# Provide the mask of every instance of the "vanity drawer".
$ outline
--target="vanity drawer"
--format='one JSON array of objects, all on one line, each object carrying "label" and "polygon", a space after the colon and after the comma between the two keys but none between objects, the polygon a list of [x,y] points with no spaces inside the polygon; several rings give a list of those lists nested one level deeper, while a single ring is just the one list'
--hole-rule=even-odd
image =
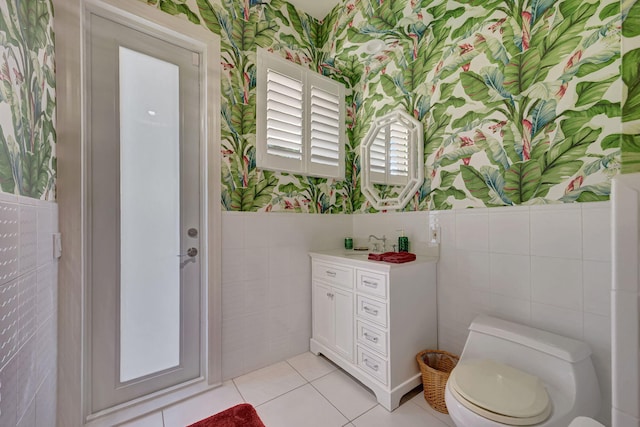
[{"label": "vanity drawer", "polygon": [[385,303],[380,302],[369,299],[359,295],[357,297],[357,315],[367,320],[371,321],[384,327],[387,327],[387,308]]},{"label": "vanity drawer", "polygon": [[384,274],[360,270],[356,270],[356,288],[363,293],[367,293],[386,300],[387,294],[387,276]]},{"label": "vanity drawer", "polygon": [[313,279],[316,279],[346,288],[353,289],[353,283],[354,269],[340,265],[315,261],[313,262],[312,271]]},{"label": "vanity drawer", "polygon": [[386,357],[387,355],[387,333],[377,328],[358,320],[357,323],[357,338],[358,342],[364,345]]},{"label": "vanity drawer", "polygon": [[357,352],[357,363],[359,368],[366,373],[386,385],[388,381],[387,376],[387,362],[383,359],[377,356],[358,345]]}]

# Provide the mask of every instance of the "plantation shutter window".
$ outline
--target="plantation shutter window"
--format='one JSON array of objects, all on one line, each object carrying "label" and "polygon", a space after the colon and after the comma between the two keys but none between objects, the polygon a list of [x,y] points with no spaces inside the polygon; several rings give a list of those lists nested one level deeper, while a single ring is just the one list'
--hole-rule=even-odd
[{"label": "plantation shutter window", "polygon": [[283,75],[272,70],[267,70],[267,89],[266,122],[267,154],[295,159],[302,160],[303,126],[302,110],[303,106],[302,93],[303,86],[301,82]]},{"label": "plantation shutter window", "polygon": [[344,108],[344,96],[340,97],[340,89],[342,85],[324,77],[310,73],[307,77],[309,92],[308,101],[309,121],[309,145],[310,149],[308,171],[321,176],[342,176],[344,165],[343,159],[344,147],[342,135],[344,135],[344,118],[343,114]]},{"label": "plantation shutter window", "polygon": [[259,48],[258,53],[258,77],[256,146],[257,154],[257,166],[264,169],[323,177],[344,178],[345,106],[343,85]]}]

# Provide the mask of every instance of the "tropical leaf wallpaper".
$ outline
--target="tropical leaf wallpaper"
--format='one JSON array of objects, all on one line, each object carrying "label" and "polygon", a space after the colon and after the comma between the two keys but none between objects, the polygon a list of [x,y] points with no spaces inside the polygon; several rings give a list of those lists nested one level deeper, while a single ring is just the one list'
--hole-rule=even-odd
[{"label": "tropical leaf wallpaper", "polygon": [[[442,209],[561,202],[606,200],[609,196],[611,177],[620,171],[621,105],[620,56],[621,10],[619,1],[535,0],[455,0],[407,0],[403,1],[349,1],[334,10],[323,23],[330,36],[329,56],[353,85],[355,95],[349,113],[354,171],[358,174],[357,142],[366,134],[371,118],[395,108],[405,109],[422,122],[425,130],[426,180],[406,210]],[[356,189],[352,206],[356,212],[371,210]],[[366,43],[374,39],[384,40],[385,47],[377,53],[367,53]]]},{"label": "tropical leaf wallpaper", "polygon": [[622,48],[623,54],[621,75],[624,87],[623,92],[622,122],[623,132],[621,144],[623,173],[640,172],[640,4],[634,0],[621,0],[621,7],[625,18],[622,28]]},{"label": "tropical leaf wallpaper", "polygon": [[345,181],[299,176],[256,169],[256,49],[261,47],[280,54],[289,60],[322,72],[326,65],[321,47],[324,43],[320,23],[283,0],[260,1],[254,0],[196,0],[186,3],[179,0],[147,0],[148,4],[175,15],[180,15],[195,23],[199,23],[221,37],[222,64],[221,99],[222,125],[222,209],[238,211],[284,211],[318,213],[334,213],[351,212],[350,195]]},{"label": "tropical leaf wallpaper", "polygon": [[[424,123],[426,180],[406,210],[443,209],[558,202],[602,200],[609,197],[610,179],[615,173],[640,171],[639,110],[640,12],[635,0],[344,0],[321,23],[282,0],[144,0],[151,6],[201,25],[222,37],[222,106],[223,210],[343,213],[372,211],[359,189],[360,165],[358,146],[372,118],[394,108],[404,108]],[[0,74],[0,191],[45,199],[55,198],[55,102],[53,12],[50,0],[9,0],[0,5],[0,43],[2,51]],[[348,98],[347,178],[343,181],[308,177],[258,170],[255,163],[256,47],[263,47],[345,83],[352,91]],[[367,41],[379,39],[385,44],[380,52],[368,53]]]},{"label": "tropical leaf wallpaper", "polygon": [[[621,43],[623,18],[630,23],[624,37],[635,37],[632,21],[637,14],[631,2],[563,0],[347,0],[340,4],[320,23],[283,1],[195,0],[195,4],[168,0],[148,0],[150,4],[205,26],[222,37],[224,75],[223,80],[223,205],[225,209],[261,211],[280,210],[327,213],[373,211],[361,193],[359,147],[372,118],[396,108],[405,109],[424,124],[426,181],[405,210],[445,209],[490,206],[608,200],[611,178],[621,170],[621,141],[635,142],[633,130],[623,136],[622,92],[637,80],[637,65],[621,77]],[[348,99],[347,177],[344,182],[296,176],[255,169],[255,47],[264,47],[344,83],[352,92]],[[381,51],[369,52],[367,43],[375,39],[385,42]],[[632,95],[629,90],[628,109],[633,112]],[[630,56],[630,63],[639,63]]]},{"label": "tropical leaf wallpaper", "polygon": [[16,194],[33,198],[51,200],[55,199],[55,179],[56,169],[55,146],[56,141],[55,122],[55,96],[53,8],[49,0],[7,0],[0,3],[0,190],[5,193]]}]

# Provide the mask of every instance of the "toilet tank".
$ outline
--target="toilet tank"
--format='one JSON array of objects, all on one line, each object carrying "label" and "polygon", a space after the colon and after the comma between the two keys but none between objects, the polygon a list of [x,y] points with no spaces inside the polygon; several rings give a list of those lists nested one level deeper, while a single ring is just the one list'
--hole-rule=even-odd
[{"label": "toilet tank", "polygon": [[574,401],[600,402],[599,387],[590,355],[591,351],[586,343],[523,325],[514,323],[484,315],[480,315],[474,319],[469,328],[470,332],[461,356],[461,361],[468,359],[489,359],[496,360],[539,377],[548,385],[552,386]]}]

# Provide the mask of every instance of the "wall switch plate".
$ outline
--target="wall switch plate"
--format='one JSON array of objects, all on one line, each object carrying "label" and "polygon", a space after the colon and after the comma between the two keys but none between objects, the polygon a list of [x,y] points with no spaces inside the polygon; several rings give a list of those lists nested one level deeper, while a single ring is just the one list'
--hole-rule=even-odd
[{"label": "wall switch plate", "polygon": [[54,259],[58,259],[61,257],[62,253],[62,248],[61,233],[54,233],[53,236],[53,253]]},{"label": "wall switch plate", "polygon": [[440,236],[440,226],[436,224],[431,224],[429,230],[429,242],[432,244],[439,244],[441,239]]}]

